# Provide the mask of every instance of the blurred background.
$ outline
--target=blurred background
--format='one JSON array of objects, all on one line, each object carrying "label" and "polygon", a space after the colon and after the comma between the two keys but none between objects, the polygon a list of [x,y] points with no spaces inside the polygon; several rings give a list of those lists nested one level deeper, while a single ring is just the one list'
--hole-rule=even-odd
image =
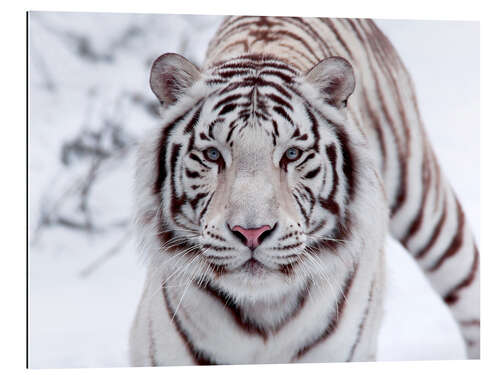
[{"label": "blurred background", "polygon": [[[139,260],[130,226],[133,168],[137,142],[148,130],[161,124],[157,102],[148,85],[150,65],[155,58],[165,52],[177,52],[201,66],[207,45],[223,17],[216,16],[33,12],[29,16],[29,332],[29,367],[34,368],[95,367],[127,366],[128,333],[143,286],[145,269]],[[479,243],[479,23],[450,21],[376,20],[379,26],[394,44],[414,79],[423,119],[441,164],[458,194]],[[457,328],[445,306],[433,292],[424,277],[403,248],[388,238],[388,286],[385,317],[379,339],[378,360],[465,359],[464,347]]]}]

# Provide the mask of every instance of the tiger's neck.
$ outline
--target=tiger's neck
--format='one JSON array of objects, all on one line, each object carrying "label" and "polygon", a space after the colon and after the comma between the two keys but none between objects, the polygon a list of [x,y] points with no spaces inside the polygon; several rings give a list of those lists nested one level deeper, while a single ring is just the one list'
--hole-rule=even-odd
[{"label": "tiger's neck", "polygon": [[164,288],[165,298],[169,299],[174,311],[179,307],[183,311],[185,306],[192,306],[187,310],[200,310],[194,307],[203,303],[203,311],[222,308],[224,315],[229,314],[233,321],[246,330],[255,332],[264,336],[277,331],[287,322],[296,316],[308,301],[314,283],[310,279],[282,293],[272,297],[258,298],[238,298],[212,282],[193,282],[183,290],[169,285],[183,285],[181,280],[172,279],[168,282],[158,280]]},{"label": "tiger's neck", "polygon": [[253,300],[249,299],[238,300],[229,294],[218,288],[212,285],[204,286],[203,290],[223,303],[231,309],[233,313],[243,324],[255,326],[258,329],[268,332],[276,331],[287,321],[295,316],[305,304],[312,284],[309,279],[305,284],[294,289],[286,292],[279,296],[274,298],[258,299]]},{"label": "tiger's neck", "polygon": [[[175,284],[165,285],[159,280],[161,292],[156,294],[162,300],[157,306],[164,306],[168,321],[161,324],[173,324],[174,331],[179,333],[196,362],[201,357],[213,364],[307,362],[312,361],[325,350],[335,354],[335,358],[351,358],[357,339],[351,335],[346,336],[344,332],[351,332],[357,329],[359,314],[364,313],[356,306],[365,306],[380,297],[373,292],[373,286],[377,279],[372,270],[373,264],[369,262],[355,268],[355,270],[335,273],[335,280],[326,281],[320,278],[306,285],[307,287],[271,301],[259,301],[251,303],[243,301],[237,301],[212,285],[205,287],[176,288]],[[377,328],[366,319],[365,332]],[[162,341],[161,335],[156,335],[151,340],[158,344]],[[371,308],[370,313],[377,313],[377,309]],[[153,293],[159,289],[152,287]],[[327,341],[327,349],[322,348]],[[364,277],[356,278],[357,273]]]},{"label": "tiger's neck", "polygon": [[[232,326],[238,326],[239,330],[253,336],[262,338],[265,342],[269,337],[277,335],[291,322],[300,317],[304,318],[304,309],[307,320],[309,310],[320,311],[324,314],[330,311],[332,306],[336,306],[343,303],[344,296],[350,286],[343,285],[343,289],[333,290],[322,280],[309,280],[304,284],[273,299],[237,299],[222,289],[211,283],[203,285],[192,284],[186,289],[171,287],[161,281],[165,303],[171,316],[175,314],[177,318],[178,329],[195,332],[194,325],[198,334],[205,335],[214,335],[222,327],[227,330]],[[212,323],[201,324],[206,318]],[[327,302],[321,299],[328,295]],[[171,280],[171,284],[175,285],[175,281]],[[347,283],[339,281],[339,285]],[[351,274],[346,271],[346,277]],[[325,295],[324,290],[329,290]]]}]

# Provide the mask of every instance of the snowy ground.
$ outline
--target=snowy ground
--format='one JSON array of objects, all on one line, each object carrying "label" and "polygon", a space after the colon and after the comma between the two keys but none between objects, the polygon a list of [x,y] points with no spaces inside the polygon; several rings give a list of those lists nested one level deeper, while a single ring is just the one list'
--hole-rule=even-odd
[{"label": "snowy ground", "polygon": [[[148,69],[153,58],[167,51],[180,53],[198,64],[202,62],[207,43],[222,18],[211,16],[180,16],[61,13],[31,13],[30,18],[30,99],[29,154],[30,232],[29,273],[30,278],[29,363],[32,368],[91,367],[127,366],[127,335],[143,283],[145,270],[139,262],[128,229],[135,141],[147,130],[158,124],[155,99],[148,86]],[[378,21],[379,25],[394,43],[414,78],[423,116],[440,160],[461,199],[475,233],[479,236],[479,27],[478,23],[421,21]],[[414,263],[399,245],[388,239],[388,294],[385,318],[379,341],[379,360],[456,359],[464,357],[464,350],[457,329],[446,308],[434,294]]]}]

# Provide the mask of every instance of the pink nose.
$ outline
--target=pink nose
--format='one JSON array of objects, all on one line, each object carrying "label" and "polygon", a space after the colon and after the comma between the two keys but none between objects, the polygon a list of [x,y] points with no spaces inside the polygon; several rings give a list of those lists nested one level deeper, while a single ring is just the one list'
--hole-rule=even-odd
[{"label": "pink nose", "polygon": [[257,228],[246,229],[242,227],[237,225],[232,228],[232,231],[239,236],[237,233],[243,236],[246,241],[246,246],[253,250],[258,246],[259,246],[261,242],[259,238],[267,231],[271,230],[271,228],[268,224]]}]

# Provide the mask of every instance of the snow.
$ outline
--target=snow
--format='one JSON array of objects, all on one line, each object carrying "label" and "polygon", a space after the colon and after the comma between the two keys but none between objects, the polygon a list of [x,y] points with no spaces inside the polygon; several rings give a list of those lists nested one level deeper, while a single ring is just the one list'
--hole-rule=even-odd
[{"label": "snow", "polygon": [[[145,270],[140,261],[128,229],[135,144],[139,137],[158,123],[155,99],[148,86],[148,69],[153,59],[165,52],[179,52],[200,66],[208,43],[222,18],[215,16],[109,14],[36,12],[30,14],[30,49],[29,204],[30,235],[29,268],[29,363],[31,368],[98,367],[127,366],[127,344],[128,332],[142,288]],[[471,22],[405,21],[378,21],[379,25],[394,43],[414,78],[424,120],[442,165],[462,201],[476,235],[479,228],[479,25]],[[388,239],[388,284],[386,314],[380,336],[378,356],[380,360],[446,359],[464,358],[464,349],[457,328],[445,306],[434,293],[414,262],[400,246]]]}]

